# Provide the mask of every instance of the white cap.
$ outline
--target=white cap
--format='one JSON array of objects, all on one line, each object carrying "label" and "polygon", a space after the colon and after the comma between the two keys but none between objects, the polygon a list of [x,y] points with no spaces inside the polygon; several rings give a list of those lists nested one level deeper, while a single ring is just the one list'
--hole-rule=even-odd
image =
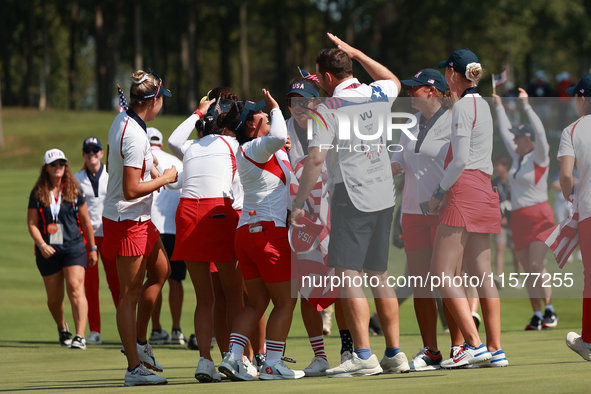
[{"label": "white cap", "polygon": [[65,155],[61,150],[57,149],[51,149],[47,151],[46,150],[44,157],[44,164],[49,164],[57,160],[64,160],[68,161],[68,160],[65,156]]},{"label": "white cap", "polygon": [[147,130],[147,135],[149,140],[151,144],[157,144],[162,145],[163,141],[163,137],[161,132],[157,129],[153,127],[148,127]]}]

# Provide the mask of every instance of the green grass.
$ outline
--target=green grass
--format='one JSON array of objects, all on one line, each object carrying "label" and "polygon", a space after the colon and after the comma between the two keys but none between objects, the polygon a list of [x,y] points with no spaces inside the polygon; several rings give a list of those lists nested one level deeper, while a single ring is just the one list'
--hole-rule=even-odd
[{"label": "green grass", "polygon": [[[82,139],[90,135],[97,135],[104,141],[114,113],[78,113],[51,111],[41,114],[36,111],[5,109],[3,123],[8,146],[0,150],[0,162],[3,168],[0,183],[0,326],[0,391],[57,391],[76,392],[84,390],[94,392],[123,390],[122,385],[126,361],[119,351],[120,345],[115,322],[115,311],[101,267],[101,301],[103,346],[89,346],[85,352],[62,348],[58,345],[56,328],[47,308],[44,286],[34,262],[33,245],[26,227],[26,206],[29,193],[37,177],[43,152],[54,146],[63,148],[75,169],[83,163],[78,154]],[[275,392],[355,392],[359,390],[383,391],[454,392],[469,390],[487,392],[589,392],[589,365],[565,346],[564,337],[568,331],[581,329],[581,298],[582,267],[579,261],[566,266],[565,271],[574,273],[576,289],[564,294],[573,298],[556,298],[554,303],[561,320],[557,329],[539,332],[522,331],[532,313],[524,290],[502,290],[502,311],[503,348],[507,353],[511,366],[503,369],[449,371],[350,379],[308,378],[293,382],[269,382],[198,384],[193,375],[198,362],[198,353],[179,346],[155,346],[156,357],[164,366],[169,386],[136,389],[128,388],[124,392],[208,392],[230,390],[245,392],[268,390]],[[300,313],[296,310],[287,346],[287,355],[298,360],[295,368],[305,368],[313,355],[306,336]],[[422,346],[411,298],[400,309],[402,351],[410,358]],[[191,332],[195,299],[191,280],[185,282],[185,298],[182,327],[187,335]],[[391,249],[390,275],[400,275],[404,272],[405,256],[399,249]],[[325,338],[330,365],[337,365],[340,343],[337,333]],[[182,117],[160,117],[155,124],[166,136],[182,121]],[[162,322],[165,329],[171,329],[170,311],[165,302],[162,313]],[[383,337],[372,337],[372,348],[380,356],[384,346]],[[442,333],[440,328],[439,344],[445,355],[450,344],[448,336]],[[552,272],[561,272],[549,253],[547,268]],[[66,298],[66,320],[73,324],[69,302]],[[217,348],[213,354],[216,364],[221,361]],[[510,272],[512,265],[509,260],[506,271]],[[166,300],[168,289],[166,285],[163,292]]]}]

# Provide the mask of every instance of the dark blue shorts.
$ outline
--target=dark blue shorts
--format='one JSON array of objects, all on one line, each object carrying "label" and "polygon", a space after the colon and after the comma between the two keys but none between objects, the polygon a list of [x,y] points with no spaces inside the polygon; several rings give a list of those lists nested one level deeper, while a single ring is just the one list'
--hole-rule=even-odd
[{"label": "dark blue shorts", "polygon": [[365,269],[376,271],[386,271],[388,267],[389,240],[394,207],[375,212],[361,212],[353,204],[343,183],[337,183],[332,197],[330,214],[331,228],[327,266],[332,267],[338,266],[355,270],[360,272]]},{"label": "dark blue shorts", "polygon": [[[186,266],[184,261],[180,260],[181,261],[170,261],[171,269],[171,274],[169,278],[177,281],[181,281],[185,279],[187,270]],[[160,237],[163,244],[165,250],[170,260],[173,254],[175,242],[175,234],[160,234]]]},{"label": "dark blue shorts", "polygon": [[80,244],[70,248],[66,251],[58,251],[48,259],[44,258],[40,251],[36,249],[36,264],[42,276],[49,276],[58,273],[65,267],[78,265],[87,268],[87,254],[85,246],[81,241]]}]

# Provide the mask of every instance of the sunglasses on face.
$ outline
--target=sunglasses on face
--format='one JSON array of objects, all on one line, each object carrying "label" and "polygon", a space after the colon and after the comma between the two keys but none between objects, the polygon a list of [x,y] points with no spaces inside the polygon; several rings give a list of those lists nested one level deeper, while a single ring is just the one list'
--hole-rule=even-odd
[{"label": "sunglasses on face", "polygon": [[55,167],[59,165],[59,166],[63,167],[66,166],[67,161],[63,160],[58,160],[51,163],[50,162],[51,167]]},{"label": "sunglasses on face", "polygon": [[88,148],[84,148],[83,151],[85,154],[89,154],[91,152],[96,153],[94,154],[98,153],[101,149],[97,147],[86,147]]},{"label": "sunglasses on face", "polygon": [[[300,106],[305,108],[309,106],[309,104],[314,100],[312,99],[307,99],[298,97],[297,100],[293,100],[293,106]],[[288,107],[292,107],[292,97],[289,97],[285,99]]]}]

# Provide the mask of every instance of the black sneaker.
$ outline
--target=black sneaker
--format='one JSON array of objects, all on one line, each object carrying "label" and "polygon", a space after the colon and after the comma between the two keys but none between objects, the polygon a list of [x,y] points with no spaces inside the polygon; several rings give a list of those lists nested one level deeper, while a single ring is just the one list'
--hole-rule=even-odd
[{"label": "black sneaker", "polygon": [[552,328],[556,327],[559,319],[556,313],[551,311],[547,308],[545,311],[542,328]]},{"label": "black sneaker", "polygon": [[253,359],[255,367],[260,370],[262,366],[266,359],[266,354],[264,353],[257,353],[256,355],[255,353],[254,359]]},{"label": "black sneaker", "polygon": [[76,335],[73,339],[71,343],[71,348],[74,349],[86,349],[86,343],[85,339],[81,336],[80,335]]},{"label": "black sneaker", "polygon": [[534,315],[531,320],[530,322],[531,323],[526,326],[525,330],[541,330],[542,328],[543,321],[538,316]]},{"label": "black sneaker", "polygon": [[187,347],[192,350],[199,350],[198,344],[197,343],[195,334],[191,334],[189,340],[187,344]]},{"label": "black sneaker", "polygon": [[375,335],[382,335],[383,333],[381,325],[377,313],[375,313],[370,317],[369,330],[370,334]]},{"label": "black sneaker", "polygon": [[480,315],[476,312],[472,312],[473,321],[474,321],[477,331],[479,330],[479,327],[481,323],[481,319]]},{"label": "black sneaker", "polygon": [[69,331],[69,328],[67,322],[66,324],[66,328],[62,330],[58,329],[60,345],[64,347],[70,347],[72,343],[72,335]]}]

